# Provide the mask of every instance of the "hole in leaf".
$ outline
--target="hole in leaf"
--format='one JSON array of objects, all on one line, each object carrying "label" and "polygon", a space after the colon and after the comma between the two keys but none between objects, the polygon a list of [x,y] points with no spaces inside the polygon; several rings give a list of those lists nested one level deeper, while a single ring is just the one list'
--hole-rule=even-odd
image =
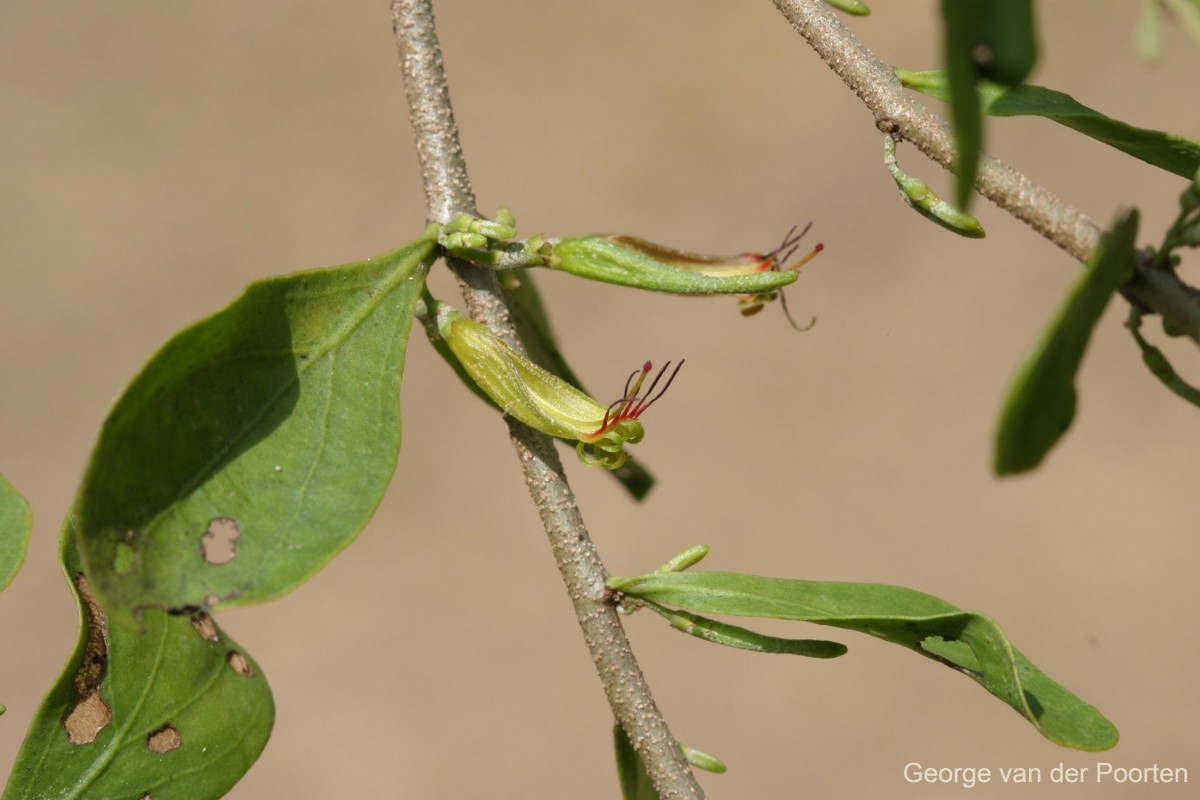
[{"label": "hole in leaf", "polygon": [[202,611],[195,614],[191,618],[191,623],[196,632],[204,639],[215,642],[219,640],[219,636],[215,623],[210,615]]},{"label": "hole in leaf", "polygon": [[253,669],[244,655],[237,651],[230,651],[227,656],[227,662],[232,669],[239,674],[249,678],[254,674]]},{"label": "hole in leaf", "polygon": [[112,716],[110,708],[101,696],[98,690],[94,690],[78,701],[63,720],[63,725],[70,742],[75,745],[81,745],[93,742],[101,729],[111,722]]},{"label": "hole in leaf", "polygon": [[154,753],[163,754],[178,749],[181,745],[181,737],[177,729],[168,724],[147,735],[147,748]]},{"label": "hole in leaf", "polygon": [[211,520],[200,542],[199,553],[209,564],[222,565],[230,563],[236,555],[236,546],[241,534],[240,527],[235,519],[227,517],[220,517]]}]

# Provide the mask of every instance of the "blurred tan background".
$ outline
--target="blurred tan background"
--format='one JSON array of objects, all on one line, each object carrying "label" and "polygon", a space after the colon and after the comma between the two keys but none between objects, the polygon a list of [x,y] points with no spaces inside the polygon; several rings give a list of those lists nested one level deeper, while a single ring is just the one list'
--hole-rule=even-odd
[{"label": "blurred tan background", "polygon": [[[688,358],[672,392],[648,415],[648,439],[634,450],[661,480],[645,506],[634,505],[603,475],[571,462],[571,474],[594,537],[614,574],[644,572],[694,542],[714,548],[705,567],[807,578],[903,583],[993,615],[1040,668],[1101,708],[1122,730],[1121,746],[1102,756],[1058,749],[972,682],[896,648],[833,630],[851,654],[832,663],[756,655],[704,645],[643,614],[627,625],[657,697],[681,740],[724,757],[731,772],[702,779],[714,797],[959,797],[965,789],[906,785],[901,770],[910,760],[933,766],[1182,765],[1200,782],[1195,492],[1200,417],[1145,373],[1114,307],[1097,336],[1080,380],[1081,412],[1065,443],[1035,476],[998,482],[988,472],[991,432],[1006,383],[1079,267],[1023,226],[979,201],[986,241],[959,240],[906,210],[883,166],[872,119],[767,2],[438,2],[438,20],[464,145],[482,209],[511,205],[524,233],[625,232],[704,252],[770,250],[792,223],[815,220],[812,237],[828,246],[788,295],[797,318],[820,317],[813,332],[793,333],[776,307],[743,321],[730,301],[651,296],[547,274],[542,282],[566,351],[597,394],[615,397],[626,373],[645,359]],[[102,418],[129,378],[172,332],[228,303],[254,278],[361,259],[408,241],[422,228],[424,207],[386,0],[106,3],[6,0],[0,7],[0,365],[0,468],[33,502],[37,523],[26,570],[1,599],[0,775],[6,775],[30,717],[75,642],[75,610],[54,558],[56,534]],[[263,757],[230,798],[616,798],[608,712],[501,425],[414,335],[403,394],[405,446],[392,491],[359,541],[315,579],[281,602],[220,617],[265,667],[279,704],[276,732]],[[1173,29],[1157,70],[1136,61],[1131,33],[1141,3],[1056,0],[1039,4],[1047,49],[1036,80],[1131,122],[1200,137],[1199,50]],[[1104,223],[1125,203],[1143,208],[1143,241],[1158,242],[1184,182],[1045,122],[1008,120],[989,126],[988,148]],[[884,3],[852,26],[883,59],[914,70],[937,65],[933,2]],[[985,786],[972,797],[1193,797],[1187,786]],[[900,163],[944,192],[949,176],[903,147]],[[796,636],[824,636],[829,629],[763,625]],[[1196,378],[1195,347],[1170,348]]]}]

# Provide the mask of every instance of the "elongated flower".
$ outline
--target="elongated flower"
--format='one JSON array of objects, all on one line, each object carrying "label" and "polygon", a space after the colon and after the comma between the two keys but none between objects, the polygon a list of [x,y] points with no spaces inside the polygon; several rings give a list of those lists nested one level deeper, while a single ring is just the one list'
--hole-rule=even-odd
[{"label": "elongated flower", "polygon": [[682,360],[659,387],[671,363],[661,368],[643,393],[643,387],[653,367],[649,361],[630,375],[621,398],[608,405],[600,403],[518,353],[482,325],[463,317],[448,306],[439,303],[436,320],[439,332],[466,372],[503,412],[533,428],[556,437],[577,442],[577,454],[585,465],[618,469],[629,459],[623,445],[638,443],[645,434],[640,418],[664,393],[682,365]]},{"label": "elongated flower", "polygon": [[767,253],[750,252],[732,256],[709,256],[673,249],[632,236],[610,235],[565,239],[555,244],[552,266],[589,279],[656,291],[694,295],[734,294],[739,297],[739,309],[744,316],[755,314],[769,301],[779,298],[787,314],[782,288],[796,280],[798,269],[823,250],[823,244],[817,244],[809,254],[790,265],[786,263],[799,247],[799,242],[812,224],[797,234],[795,225],[778,247]]}]

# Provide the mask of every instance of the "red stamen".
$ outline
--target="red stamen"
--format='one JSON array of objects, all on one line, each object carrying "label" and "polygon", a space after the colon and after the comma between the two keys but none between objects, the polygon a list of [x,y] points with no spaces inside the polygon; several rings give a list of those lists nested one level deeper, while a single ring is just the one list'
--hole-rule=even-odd
[{"label": "red stamen", "polygon": [[638,370],[631,374],[626,383],[624,396],[610,404],[606,410],[601,426],[592,436],[599,436],[620,422],[627,419],[637,419],[642,414],[667,391],[685,361],[681,360],[669,377],[663,387],[655,394],[655,388],[671,364],[670,360],[659,370],[645,394],[640,396],[638,394],[645,379],[652,368],[652,362],[646,361],[638,377]]}]

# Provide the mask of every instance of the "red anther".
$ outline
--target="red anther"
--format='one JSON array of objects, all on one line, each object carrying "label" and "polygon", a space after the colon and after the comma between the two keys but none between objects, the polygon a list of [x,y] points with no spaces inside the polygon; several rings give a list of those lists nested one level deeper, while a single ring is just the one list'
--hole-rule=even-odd
[{"label": "red anther", "polygon": [[[655,394],[655,388],[671,364],[670,360],[660,369],[644,395],[639,395],[642,383],[653,366],[651,361],[646,361],[640,374],[636,371],[632,373],[626,383],[624,396],[610,404],[606,410],[601,426],[592,436],[599,436],[623,420],[639,418],[646,410],[666,392],[685,361],[681,360],[669,377],[663,387]],[[636,384],[633,380],[637,377]]]}]

